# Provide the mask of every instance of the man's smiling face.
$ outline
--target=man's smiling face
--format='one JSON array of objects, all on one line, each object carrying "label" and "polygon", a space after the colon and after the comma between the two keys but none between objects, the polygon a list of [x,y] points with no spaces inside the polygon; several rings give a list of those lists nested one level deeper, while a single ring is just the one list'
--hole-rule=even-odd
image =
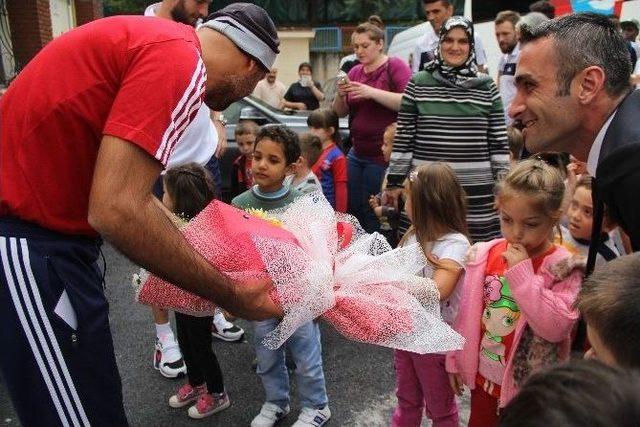
[{"label": "man's smiling face", "polygon": [[523,46],[520,55],[516,75],[516,83],[517,93],[509,108],[509,115],[523,124],[523,135],[527,149],[532,152],[551,151],[566,151],[567,146],[580,123],[579,115],[581,107],[577,100],[577,90],[574,80],[567,94],[563,82],[558,81],[559,76],[557,63],[556,48],[552,39],[548,38],[543,38],[528,43]]}]

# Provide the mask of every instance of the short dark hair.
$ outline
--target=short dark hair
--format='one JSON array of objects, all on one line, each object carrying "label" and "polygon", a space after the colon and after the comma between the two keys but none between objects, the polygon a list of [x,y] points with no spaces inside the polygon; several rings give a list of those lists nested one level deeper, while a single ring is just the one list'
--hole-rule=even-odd
[{"label": "short dark hair", "polygon": [[186,220],[190,220],[194,217],[210,203],[216,196],[217,190],[210,172],[202,166],[196,163],[189,163],[174,167],[167,170],[163,179],[165,188],[174,203],[173,212]]},{"label": "short dark hair", "polygon": [[544,14],[550,19],[555,18],[555,6],[550,2],[545,0],[541,0],[533,3],[529,6],[529,12],[539,12]]},{"label": "short dark hair", "polygon": [[322,153],[322,143],[318,137],[310,133],[305,133],[299,136],[299,142],[301,151],[301,155],[307,162],[310,167],[314,165],[320,157]]},{"label": "short dark hair", "polygon": [[623,21],[619,24],[623,30],[632,30],[639,33],[640,29],[639,24],[633,21]]},{"label": "short dark hair", "polygon": [[605,90],[611,96],[619,96],[630,89],[631,62],[627,46],[621,35],[606,16],[590,13],[579,13],[544,22],[534,28],[524,27],[521,36],[521,43],[525,44],[543,38],[551,38],[554,43],[556,52],[558,95],[565,96],[569,94],[571,82],[577,73],[590,66],[598,66],[603,69],[606,77],[605,84]]},{"label": "short dark hair", "polygon": [[309,72],[313,72],[313,68],[309,62],[304,62],[300,64],[298,68],[298,72],[302,70],[302,68],[307,68],[311,71]]},{"label": "short dark hair", "polygon": [[494,21],[494,25],[499,25],[505,22],[511,22],[515,28],[515,26],[520,19],[520,15],[516,12],[511,10],[505,10],[498,13]]},{"label": "short dark hair", "polygon": [[234,132],[235,137],[249,134],[256,135],[260,132],[260,127],[252,120],[242,120],[237,123]]},{"label": "short dark hair", "polygon": [[292,164],[297,161],[301,154],[298,135],[294,132],[284,125],[264,125],[256,137],[256,142],[253,149],[257,148],[259,142],[264,139],[269,139],[277,143],[282,146],[285,161],[287,166]]},{"label": "short dark hair", "polygon": [[629,368],[640,368],[640,253],[636,253],[617,258],[596,269],[584,282],[575,304],[589,326],[597,332],[603,343],[613,355],[619,365]]},{"label": "short dark hair", "polygon": [[499,427],[545,427],[549,426],[580,427],[586,426],[597,427],[607,427],[611,426],[624,427],[636,426],[640,417],[640,373],[607,366],[595,360],[578,359],[566,364],[554,366],[535,373],[527,380],[518,393],[500,413]]},{"label": "short dark hair", "polygon": [[449,7],[451,4],[452,3],[448,0],[423,0],[423,4],[429,4],[438,2],[442,2],[442,3],[445,7]]}]

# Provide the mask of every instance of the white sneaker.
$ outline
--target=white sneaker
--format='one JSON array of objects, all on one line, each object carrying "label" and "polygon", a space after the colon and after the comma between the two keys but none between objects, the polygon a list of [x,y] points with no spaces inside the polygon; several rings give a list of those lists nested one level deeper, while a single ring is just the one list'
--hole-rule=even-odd
[{"label": "white sneaker", "polygon": [[173,333],[170,333],[156,339],[153,363],[154,368],[160,372],[160,374],[167,378],[175,378],[186,375],[186,366],[177,342],[174,337]]},{"label": "white sneaker", "polygon": [[319,427],[323,426],[327,423],[331,416],[331,412],[328,406],[318,409],[306,407],[303,407],[299,416],[297,420],[292,427]]},{"label": "white sneaker", "polygon": [[232,342],[239,341],[243,339],[244,331],[243,329],[226,320],[226,319],[222,313],[219,313],[214,316],[212,327],[212,335],[217,338],[228,342]]},{"label": "white sneaker", "polygon": [[251,423],[251,427],[271,427],[273,426],[282,419],[290,412],[290,408],[288,405],[284,409],[270,402],[263,403],[263,405],[259,414],[253,419]]}]

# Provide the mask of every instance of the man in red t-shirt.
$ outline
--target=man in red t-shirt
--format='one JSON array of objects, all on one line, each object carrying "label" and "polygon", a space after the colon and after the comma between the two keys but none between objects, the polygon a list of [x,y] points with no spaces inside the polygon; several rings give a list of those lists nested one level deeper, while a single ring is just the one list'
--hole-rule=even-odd
[{"label": "man in red t-shirt", "polygon": [[104,297],[97,261],[101,236],[141,266],[244,317],[260,319],[280,314],[268,295],[268,282],[237,288],[191,248],[162,211],[150,189],[204,100],[211,109],[221,111],[234,101],[249,94],[274,63],[279,44],[276,29],[264,10],[249,3],[233,4],[213,14],[197,31],[188,25],[147,17],[113,17],[93,22],[66,33],[48,44],[23,70],[0,101],[0,336],[12,345],[0,352],[0,368],[22,425],[127,425],[108,321],[108,305]]}]

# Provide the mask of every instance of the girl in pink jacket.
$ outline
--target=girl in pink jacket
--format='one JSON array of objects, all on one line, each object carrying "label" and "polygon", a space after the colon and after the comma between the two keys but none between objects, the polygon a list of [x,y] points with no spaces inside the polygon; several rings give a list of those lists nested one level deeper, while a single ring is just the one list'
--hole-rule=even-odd
[{"label": "girl in pink jacket", "polygon": [[552,241],[553,230],[560,218],[564,189],[564,183],[559,171],[538,160],[527,160],[517,164],[496,187],[496,202],[500,217],[503,238],[476,245],[474,256],[469,256],[462,291],[462,300],[454,328],[466,338],[464,349],[447,355],[446,366],[454,392],[461,394],[463,383],[471,389],[471,411],[469,425],[487,427],[497,425],[498,408],[504,407],[527,377],[538,368],[568,359],[570,348],[570,334],[579,314],[572,306],[580,287],[583,274],[576,270],[560,281],[551,272],[550,267],[571,256],[564,248],[554,245]]}]

